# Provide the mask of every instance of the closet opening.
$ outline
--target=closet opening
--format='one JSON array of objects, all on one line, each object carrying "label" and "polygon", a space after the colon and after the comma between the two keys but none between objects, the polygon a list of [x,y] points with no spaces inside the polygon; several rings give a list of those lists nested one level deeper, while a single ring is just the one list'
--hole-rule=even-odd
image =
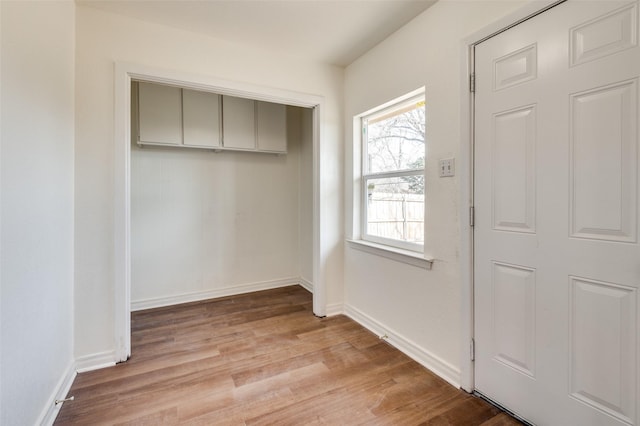
[{"label": "closet opening", "polygon": [[[121,171],[117,174],[119,203],[116,213],[116,295],[116,360],[125,361],[131,355],[130,312],[292,285],[300,285],[313,293],[314,314],[324,316],[323,288],[318,279],[319,250],[318,181],[319,98],[251,86],[243,89],[235,83],[175,79],[157,71],[150,73],[129,70],[116,74],[116,133],[122,129],[124,142],[120,147]],[[125,115],[119,126],[118,113]]]}]

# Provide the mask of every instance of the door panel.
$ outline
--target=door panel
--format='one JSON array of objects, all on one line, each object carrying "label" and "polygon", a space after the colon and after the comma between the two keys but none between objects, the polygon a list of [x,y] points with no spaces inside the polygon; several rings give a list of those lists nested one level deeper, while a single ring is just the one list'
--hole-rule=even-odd
[{"label": "door panel", "polygon": [[571,95],[571,111],[570,118],[571,140],[570,163],[571,236],[616,241],[634,242],[636,238],[636,220],[637,214],[636,189],[637,159],[636,151],[637,83],[635,79],[605,87],[596,88],[582,93]]},{"label": "door panel", "polygon": [[571,29],[570,34],[571,46],[570,50],[571,66],[600,58],[623,50],[637,46],[637,4],[632,3],[618,10],[604,14]]},{"label": "door panel", "polygon": [[535,270],[519,266],[493,262],[492,290],[493,294],[493,323],[492,327],[494,331],[494,359],[531,377],[535,377],[535,323],[534,319],[535,307]]},{"label": "door panel", "polygon": [[494,85],[494,90],[499,90],[514,86],[536,78],[537,74],[537,44],[532,45],[507,54],[504,56],[495,60]]},{"label": "door panel", "polygon": [[492,154],[493,162],[492,166],[494,173],[492,181],[493,215],[494,229],[509,231],[535,233],[535,140],[536,106],[532,105],[494,115],[493,131],[495,136],[492,142]]},{"label": "door panel", "polygon": [[638,82],[640,74],[637,1],[567,1],[475,46],[475,73],[474,198],[476,217],[474,235],[475,389],[537,425],[637,425],[640,393],[640,316],[638,312],[640,277],[639,215]]},{"label": "door panel", "polygon": [[571,297],[570,352],[570,395],[596,408],[609,413],[625,422],[631,423],[636,402],[633,398],[635,382],[633,353],[638,330],[633,326],[637,311],[636,302],[636,289],[577,277],[570,277]]}]

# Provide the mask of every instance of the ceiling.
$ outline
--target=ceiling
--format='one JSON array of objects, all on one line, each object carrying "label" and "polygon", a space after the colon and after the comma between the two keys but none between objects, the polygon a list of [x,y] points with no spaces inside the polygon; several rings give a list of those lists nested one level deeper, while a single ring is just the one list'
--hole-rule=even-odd
[{"label": "ceiling", "polygon": [[280,52],[309,60],[341,66],[346,66],[432,5],[436,0],[76,0],[78,3],[103,10],[206,35],[231,42],[245,44],[261,49]]}]

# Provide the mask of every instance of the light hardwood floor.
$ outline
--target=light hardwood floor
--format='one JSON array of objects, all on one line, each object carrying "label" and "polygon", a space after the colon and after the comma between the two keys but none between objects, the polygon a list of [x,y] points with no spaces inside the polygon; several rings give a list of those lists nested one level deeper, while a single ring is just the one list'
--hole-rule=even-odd
[{"label": "light hardwood floor", "polygon": [[76,399],[63,405],[55,425],[83,424],[140,425],[178,424],[201,425],[444,425],[516,425],[520,423],[483,401],[453,387],[344,315],[319,319],[311,313],[311,294],[299,286],[278,289],[170,307],[137,312],[132,315],[132,355],[129,361],[110,368],[78,374],[70,392]]}]

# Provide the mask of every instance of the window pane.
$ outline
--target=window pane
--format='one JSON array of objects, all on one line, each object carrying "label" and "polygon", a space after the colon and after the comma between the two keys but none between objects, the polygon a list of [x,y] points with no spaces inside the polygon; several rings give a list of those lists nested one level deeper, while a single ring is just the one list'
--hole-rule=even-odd
[{"label": "window pane", "polygon": [[424,174],[389,178],[370,178],[366,180],[367,190],[367,222],[366,227],[368,235],[414,243],[423,243],[424,235]]},{"label": "window pane", "polygon": [[424,167],[425,147],[425,113],[424,102],[420,101],[371,119],[365,121],[366,145],[368,160],[368,173],[375,173],[400,170],[419,169]]}]

